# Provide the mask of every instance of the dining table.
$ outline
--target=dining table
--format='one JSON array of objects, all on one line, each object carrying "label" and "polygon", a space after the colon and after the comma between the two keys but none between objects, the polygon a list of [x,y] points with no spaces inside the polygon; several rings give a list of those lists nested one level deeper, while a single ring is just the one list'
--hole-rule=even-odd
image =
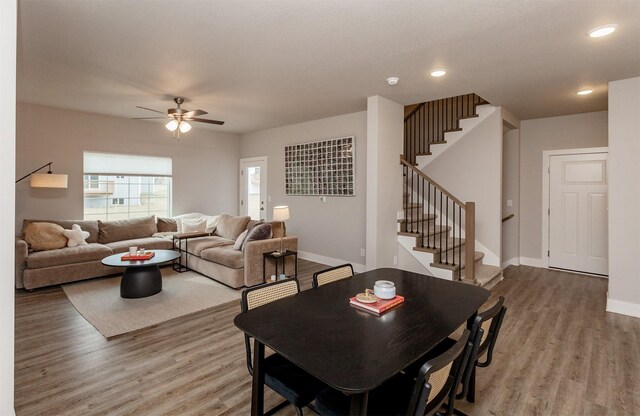
[{"label": "dining table", "polygon": [[[350,396],[350,415],[367,415],[368,393],[418,360],[462,325],[471,321],[490,294],[487,290],[467,283],[447,280],[395,268],[380,268],[357,274],[350,278],[300,292],[294,295],[239,314],[234,319],[235,326],[254,339],[251,414],[255,416],[263,415],[264,399],[264,372],[262,368],[266,346],[333,388]],[[371,287],[379,280],[387,280],[395,284],[397,294],[404,297],[404,302],[379,315],[364,311],[350,305],[349,299]]]}]

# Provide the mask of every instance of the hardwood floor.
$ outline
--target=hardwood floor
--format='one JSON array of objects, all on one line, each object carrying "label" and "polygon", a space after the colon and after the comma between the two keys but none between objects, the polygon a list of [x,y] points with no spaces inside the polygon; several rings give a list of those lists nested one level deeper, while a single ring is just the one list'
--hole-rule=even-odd
[{"label": "hardwood floor", "polygon": [[[251,379],[246,368],[243,334],[233,325],[233,318],[240,310],[238,301],[171,321],[108,341],[78,314],[59,287],[31,292],[16,292],[15,407],[17,416],[30,415],[244,415],[249,413]],[[492,289],[492,298],[505,295],[507,310],[491,367],[478,369],[477,401],[473,404],[459,401],[457,407],[471,415],[639,415],[640,408],[640,320],[605,312],[607,281],[603,279],[555,271],[520,266],[507,268],[504,281]],[[312,273],[327,266],[301,260],[299,266],[302,289],[310,288]],[[267,409],[282,399],[265,388]],[[296,414],[290,406],[277,413],[284,416]]]}]

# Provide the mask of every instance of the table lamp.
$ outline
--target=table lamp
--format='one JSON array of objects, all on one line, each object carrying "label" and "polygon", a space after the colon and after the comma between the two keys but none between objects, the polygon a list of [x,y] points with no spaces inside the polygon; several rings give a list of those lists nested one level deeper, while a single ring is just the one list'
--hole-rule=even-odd
[{"label": "table lamp", "polygon": [[283,254],[282,240],[285,233],[286,232],[285,221],[290,219],[290,212],[288,206],[275,206],[273,209],[273,221],[278,221],[282,222],[283,227],[282,232],[280,239],[280,245],[279,254]]}]

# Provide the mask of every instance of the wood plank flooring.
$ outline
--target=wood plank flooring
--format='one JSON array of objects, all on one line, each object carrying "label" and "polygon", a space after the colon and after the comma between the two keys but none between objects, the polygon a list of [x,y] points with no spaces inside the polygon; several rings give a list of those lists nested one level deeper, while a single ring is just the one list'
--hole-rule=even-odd
[{"label": "wood plank flooring", "polygon": [[[15,377],[15,407],[17,416],[37,415],[249,415],[251,381],[246,366],[242,333],[233,324],[233,318],[240,310],[239,303],[234,302],[107,341],[75,310],[59,287],[30,292],[16,292]],[[607,280],[598,278],[521,266],[507,268],[504,280],[492,290],[492,297],[505,296],[508,309],[491,366],[478,369],[477,403],[457,402],[457,407],[471,415],[640,415],[640,320],[605,312]],[[310,288],[312,273],[327,266],[301,260],[299,266],[302,289]],[[282,400],[266,388],[266,409]],[[285,416],[295,415],[289,406],[277,414]]]}]

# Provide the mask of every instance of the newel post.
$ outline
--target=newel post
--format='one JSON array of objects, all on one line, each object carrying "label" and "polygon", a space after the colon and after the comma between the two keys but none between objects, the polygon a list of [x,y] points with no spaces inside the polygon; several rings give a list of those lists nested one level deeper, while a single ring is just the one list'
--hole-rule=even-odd
[{"label": "newel post", "polygon": [[466,202],[465,207],[465,280],[467,280],[475,283],[475,264],[474,260],[475,256],[475,202]]}]

